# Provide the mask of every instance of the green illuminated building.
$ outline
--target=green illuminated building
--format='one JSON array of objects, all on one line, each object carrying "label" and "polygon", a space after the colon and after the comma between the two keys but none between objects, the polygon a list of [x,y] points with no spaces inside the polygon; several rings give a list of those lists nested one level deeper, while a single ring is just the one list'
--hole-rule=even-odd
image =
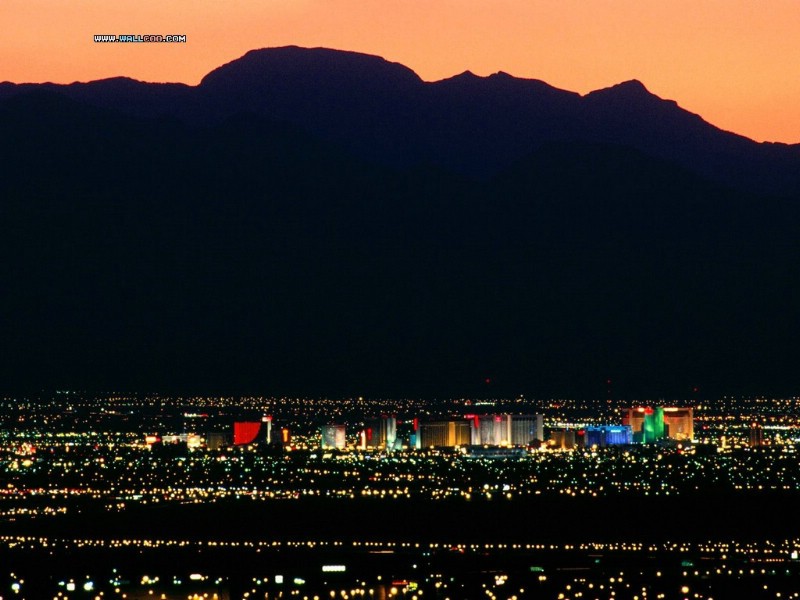
[{"label": "green illuminated building", "polygon": [[664,411],[662,407],[657,407],[653,410],[647,411],[644,416],[643,430],[643,442],[648,444],[665,437]]},{"label": "green illuminated building", "polygon": [[693,408],[657,407],[639,407],[628,409],[622,420],[624,425],[629,425],[632,430],[634,443],[653,443],[666,438],[681,441],[693,440]]}]

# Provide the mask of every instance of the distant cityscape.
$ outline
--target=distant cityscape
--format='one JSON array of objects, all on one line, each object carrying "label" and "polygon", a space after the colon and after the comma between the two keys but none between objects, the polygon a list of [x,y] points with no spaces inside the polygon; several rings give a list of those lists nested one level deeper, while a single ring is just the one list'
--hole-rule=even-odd
[{"label": "distant cityscape", "polygon": [[[558,598],[719,598],[743,585],[752,587],[752,597],[794,597],[800,575],[800,529],[783,527],[788,502],[800,496],[800,399],[732,398],[675,403],[661,401],[485,399],[415,400],[173,397],[62,392],[34,397],[2,399],[0,437],[0,564],[8,565],[0,597],[234,598],[316,597],[499,598],[545,597]],[[639,524],[639,534],[613,535],[607,527],[631,509],[654,517]],[[748,510],[755,530],[728,526],[720,505],[736,519]],[[476,518],[496,523],[488,531],[464,526]],[[684,527],[661,529],[658,520],[684,520]],[[558,527],[539,526],[544,510]]]},{"label": "distant cityscape", "polygon": [[[0,515],[67,512],[67,505],[30,507],[19,502],[32,492],[56,499],[83,495],[126,502],[208,501],[244,495],[252,499],[373,496],[432,498],[535,494],[606,495],[626,492],[657,495],[705,489],[710,483],[729,490],[800,490],[800,466],[795,455],[800,433],[799,400],[734,399],[694,407],[626,406],[624,402],[590,404],[565,401],[529,402],[523,398],[493,401],[451,400],[441,402],[242,398],[238,399],[97,397],[66,393],[53,399],[4,400],[1,469],[8,486],[0,494],[10,505]],[[738,403],[739,415],[721,413]],[[491,407],[505,412],[486,414]]]}]

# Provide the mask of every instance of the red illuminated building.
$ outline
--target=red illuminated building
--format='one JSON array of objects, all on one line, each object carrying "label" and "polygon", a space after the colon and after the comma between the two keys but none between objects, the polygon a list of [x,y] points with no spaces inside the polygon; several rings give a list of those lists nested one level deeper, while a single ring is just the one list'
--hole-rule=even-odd
[{"label": "red illuminated building", "polygon": [[234,422],[234,445],[245,445],[253,443],[256,439],[260,431],[261,423],[259,422]]}]

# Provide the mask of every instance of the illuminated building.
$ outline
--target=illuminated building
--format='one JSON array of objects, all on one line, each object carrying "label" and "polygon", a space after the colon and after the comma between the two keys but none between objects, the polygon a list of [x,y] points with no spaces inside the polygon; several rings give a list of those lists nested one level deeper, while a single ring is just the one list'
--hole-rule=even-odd
[{"label": "illuminated building", "polygon": [[321,437],[321,447],[325,449],[344,449],[346,446],[346,430],[344,425],[331,424],[320,427]]},{"label": "illuminated building", "polygon": [[535,441],[543,441],[543,415],[511,415],[510,419],[511,435],[511,444],[517,446],[526,446]]},{"label": "illuminated building", "polygon": [[176,435],[165,435],[161,437],[161,441],[164,445],[179,444],[183,443],[183,444],[187,443],[188,439],[188,434],[178,434]]},{"label": "illuminated building", "polygon": [[651,443],[664,438],[669,438],[677,440],[693,440],[693,408],[687,408],[641,407],[628,409],[626,415],[623,419],[623,424],[631,427],[633,434],[633,440],[637,442]]},{"label": "illuminated building", "polygon": [[648,444],[665,437],[664,411],[660,406],[653,409],[645,409],[643,428],[643,442]]},{"label": "illuminated building", "polygon": [[694,438],[693,423],[693,408],[664,408],[664,421],[667,428],[667,436],[676,440],[691,440]]},{"label": "illuminated building", "polygon": [[462,420],[450,420],[446,421],[419,422],[417,434],[419,441],[419,446],[424,448],[431,447],[452,447],[470,444],[471,436],[470,423]]},{"label": "illuminated building", "polygon": [[204,444],[204,440],[199,435],[183,433],[185,434],[170,435],[166,435],[160,438],[157,436],[148,436],[145,441],[149,444],[157,443],[159,441],[165,445],[186,444],[187,448],[199,448]]},{"label": "illuminated building", "polygon": [[528,446],[533,440],[543,441],[543,415],[504,415],[467,415],[471,426],[471,444],[476,445],[492,445],[496,446],[509,445],[515,445]]},{"label": "illuminated building", "polygon": [[474,445],[510,445],[510,421],[507,415],[484,415],[473,418],[472,423],[472,433],[471,438]]},{"label": "illuminated building", "polygon": [[272,416],[267,415],[262,417],[262,423],[266,423],[266,443],[271,445],[272,441],[271,433],[272,425]]},{"label": "illuminated building", "polygon": [[209,432],[207,435],[207,445],[208,449],[213,450],[217,450],[222,448],[227,445],[227,440],[225,434],[218,432]]},{"label": "illuminated building", "polygon": [[573,449],[576,445],[576,441],[575,430],[557,430],[551,432],[549,446],[561,449]]},{"label": "illuminated building", "polygon": [[397,424],[395,416],[384,416],[379,419],[367,422],[364,432],[364,438],[363,443],[364,447],[377,448],[384,448],[388,450],[395,450],[397,439]]},{"label": "illuminated building", "polygon": [[764,444],[763,439],[763,428],[760,424],[753,422],[750,427],[749,434],[749,443],[750,447],[759,447]]},{"label": "illuminated building", "polygon": [[367,450],[367,437],[368,433],[372,434],[370,429],[362,429],[359,433],[359,438],[358,449],[363,450]]},{"label": "illuminated building", "polygon": [[234,431],[233,440],[234,445],[247,445],[253,443],[257,438],[261,428],[261,422],[238,421],[233,424]]},{"label": "illuminated building", "polygon": [[586,447],[590,447],[594,446],[601,447],[605,447],[615,445],[622,445],[631,444],[633,440],[631,427],[626,424],[621,426],[590,426],[585,428],[584,433],[585,436],[584,441]]}]

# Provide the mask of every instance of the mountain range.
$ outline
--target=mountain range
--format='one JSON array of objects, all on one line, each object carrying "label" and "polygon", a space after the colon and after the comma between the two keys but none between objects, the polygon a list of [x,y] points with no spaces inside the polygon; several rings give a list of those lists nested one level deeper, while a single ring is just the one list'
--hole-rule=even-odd
[{"label": "mountain range", "polygon": [[374,56],[333,50],[287,47],[253,51],[212,71],[197,86],[147,83],[121,78],[66,85],[0,83],[0,100],[38,89],[51,90],[80,102],[135,117],[173,117],[192,125],[214,123],[242,112],[294,126],[361,157],[395,166],[436,165],[466,175],[484,177],[495,175],[548,142],[559,141],[621,144],[687,168],[713,180],[759,193],[792,194],[800,193],[800,145],[760,143],[712,126],[702,118],[648,92],[642,83],[632,80],[582,96],[550,86],[542,81],[516,78],[502,72],[483,78],[468,72],[435,83],[424,82],[410,69]]},{"label": "mountain range", "polygon": [[798,387],[800,266],[800,145],[762,144],[719,129],[631,81],[583,96],[501,72],[485,78],[468,73],[428,84],[404,66],[358,53],[290,47],[254,51],[209,73],[198,86],[145,83],[123,78],[67,85],[0,83],[0,143],[2,215],[0,386],[9,390],[48,387],[314,395],[476,395],[681,397],[691,393],[794,393]]}]

